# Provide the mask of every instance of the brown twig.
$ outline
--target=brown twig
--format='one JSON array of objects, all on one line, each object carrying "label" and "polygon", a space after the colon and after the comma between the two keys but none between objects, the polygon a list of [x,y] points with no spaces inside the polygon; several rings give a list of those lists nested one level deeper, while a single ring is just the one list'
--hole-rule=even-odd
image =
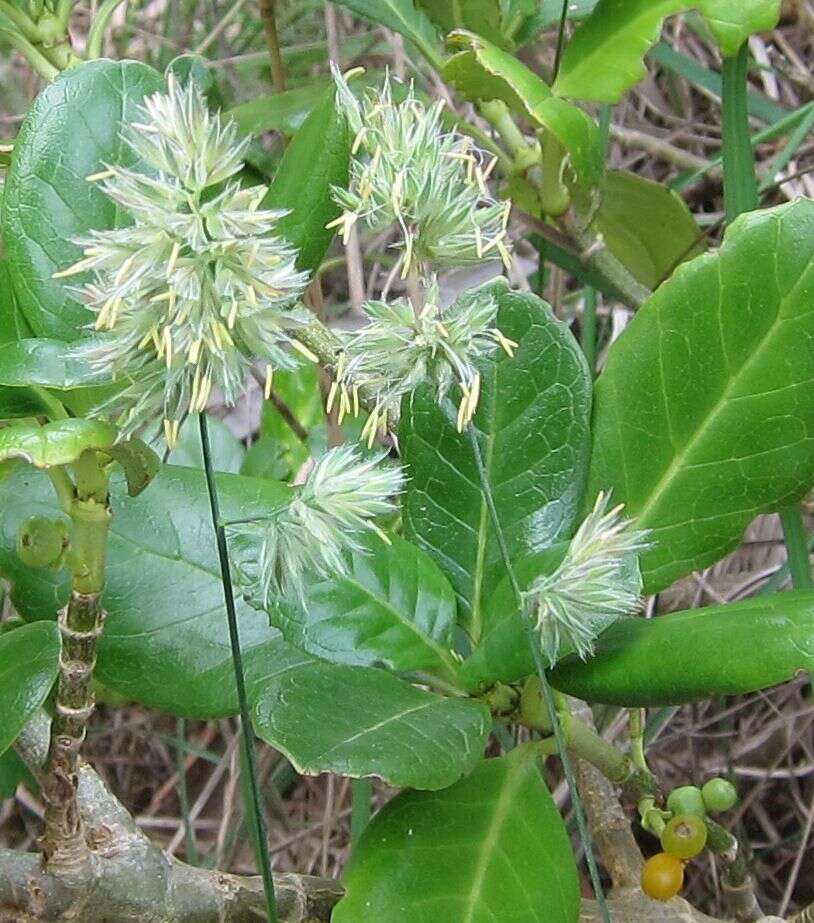
[{"label": "brown twig", "polygon": [[276,18],[276,0],[259,0],[259,8],[268,46],[271,66],[273,83],[277,92],[281,93],[286,90],[286,82],[285,71],[281,53]]}]

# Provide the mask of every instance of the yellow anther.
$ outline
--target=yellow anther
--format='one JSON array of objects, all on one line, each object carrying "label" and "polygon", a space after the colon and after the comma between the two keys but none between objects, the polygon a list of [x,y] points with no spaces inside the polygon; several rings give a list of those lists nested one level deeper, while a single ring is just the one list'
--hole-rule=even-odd
[{"label": "yellow anther", "polygon": [[320,359],[307,347],[298,340],[294,339],[291,346],[312,362],[318,364]]},{"label": "yellow anther", "polygon": [[329,415],[333,408],[334,401],[338,392],[339,386],[338,381],[335,380],[331,385],[326,402],[326,411]]},{"label": "yellow anther", "polygon": [[357,133],[354,139],[351,151],[352,155],[356,155],[363,143],[368,130],[366,126],[362,126]]},{"label": "yellow anther", "polygon": [[501,240],[497,245],[503,264],[507,270],[511,268],[512,262],[511,254]]},{"label": "yellow anther", "polygon": [[176,267],[177,261],[180,254],[181,247],[180,243],[176,241],[173,245],[169,259],[166,274],[168,279],[172,275]]},{"label": "yellow anther", "polygon": [[505,230],[500,232],[497,236],[487,243],[483,250],[484,255],[488,253],[492,249],[498,247],[501,242],[506,238],[507,234]]},{"label": "yellow anther", "polygon": [[171,332],[169,326],[165,326],[163,332],[163,338],[165,359],[167,368],[171,366],[173,355],[173,345]]},{"label": "yellow anther", "polygon": [[368,519],[367,523],[371,530],[375,532],[387,545],[392,545],[392,542],[389,536],[376,524]]},{"label": "yellow anther", "polygon": [[487,166],[483,171],[482,176],[484,181],[488,180],[498,162],[498,157],[495,155]]},{"label": "yellow anther", "polygon": [[274,370],[271,364],[267,364],[266,369],[264,387],[264,396],[265,400],[269,400],[271,398],[273,382],[273,376]]},{"label": "yellow anther", "polygon": [[135,257],[131,255],[123,262],[114,279],[114,284],[118,286],[122,283],[132,266]]},{"label": "yellow anther", "polygon": [[436,320],[436,327],[441,336],[446,339],[449,339],[449,334],[448,330],[445,326],[441,321]]},{"label": "yellow anther", "polygon": [[257,293],[253,285],[248,285],[246,291],[248,303],[253,307],[256,307],[258,303],[257,297]]},{"label": "yellow anther", "polygon": [[353,416],[358,417],[360,411],[359,390],[359,386],[356,384],[354,384],[352,389],[353,409]]},{"label": "yellow anther", "polygon": [[191,342],[188,348],[187,355],[187,361],[191,364],[197,364],[199,357],[202,344],[202,340],[200,338]]},{"label": "yellow anther", "polygon": [[111,178],[116,175],[115,170],[109,168],[102,171],[86,176],[86,181],[91,182],[96,182]]},{"label": "yellow anther", "polygon": [[227,321],[230,330],[234,328],[236,321],[238,310],[238,305],[237,301],[233,298]]},{"label": "yellow anther", "polygon": [[94,258],[88,258],[80,261],[67,268],[51,275],[53,279],[58,279],[70,277],[81,273],[92,267],[95,262]]}]

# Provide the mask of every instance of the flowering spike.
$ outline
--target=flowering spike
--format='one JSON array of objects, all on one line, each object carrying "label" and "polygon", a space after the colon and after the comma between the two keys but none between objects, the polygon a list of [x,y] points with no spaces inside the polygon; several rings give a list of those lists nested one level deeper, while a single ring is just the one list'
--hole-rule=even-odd
[{"label": "flowering spike", "polygon": [[600,492],[593,508],[577,530],[559,567],[550,575],[538,578],[524,595],[525,607],[534,619],[543,652],[553,667],[562,652],[562,646],[570,646],[583,660],[592,655],[595,638],[615,620],[638,609],[641,605],[641,578],[638,570],[637,555],[648,549],[647,533],[631,528],[631,521],[622,517],[622,505],[608,510],[609,495]]},{"label": "flowering spike", "polygon": [[303,601],[306,577],[315,575],[322,579],[347,573],[346,551],[362,551],[357,535],[371,530],[387,541],[386,536],[373,520],[394,511],[393,499],[401,492],[404,478],[400,467],[382,463],[383,453],[364,459],[357,447],[345,445],[330,450],[318,460],[302,486],[293,490],[291,500],[270,519],[230,526],[230,544],[235,559],[238,582],[267,607],[280,598]]},{"label": "flowering spike", "polygon": [[393,103],[391,79],[388,75],[381,89],[370,91],[361,104],[352,94],[345,80],[335,71],[339,101],[346,112],[353,136],[350,189],[334,188],[334,198],[344,213],[327,227],[341,227],[344,243],[354,222],[362,220],[370,230],[378,231],[396,222],[401,228],[402,269],[404,277],[416,265],[423,274],[427,265],[454,266],[475,262],[483,256],[483,240],[495,240],[508,222],[507,204],[492,199],[486,184],[496,162],[480,152],[469,137],[446,131],[441,124],[442,101],[426,106],[416,98],[411,84],[402,102]]},{"label": "flowering spike", "polygon": [[79,262],[55,274],[58,279],[90,271],[93,277],[80,291],[101,335],[75,345],[73,354],[130,383],[98,410],[116,415],[125,435],[158,418],[166,419],[165,436],[177,438],[181,423],[190,410],[202,411],[215,384],[229,404],[241,393],[252,360],[258,357],[273,367],[294,368],[298,362],[289,350],[295,331],[310,320],[306,310],[293,307],[308,279],[295,269],[295,250],[272,232],[284,212],[262,209],[265,187],[242,188],[233,178],[242,168],[247,142],[238,140],[236,128],[208,110],[199,89],[192,84],[182,87],[170,76],[168,93],[156,93],[144,101],[138,123],[124,124],[120,135],[137,159],[137,167],[108,166],[89,177],[132,220],[128,228],[94,231],[75,242],[84,250]]}]

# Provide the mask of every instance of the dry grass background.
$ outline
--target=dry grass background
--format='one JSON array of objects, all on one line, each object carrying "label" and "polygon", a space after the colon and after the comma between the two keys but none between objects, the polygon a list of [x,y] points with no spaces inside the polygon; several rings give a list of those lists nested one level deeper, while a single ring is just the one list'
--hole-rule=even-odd
[{"label": "dry grass background", "polygon": [[[698,704],[660,715],[664,723],[650,747],[651,764],[668,786],[702,781],[711,774],[733,773],[741,794],[741,805],[727,820],[751,846],[760,901],[768,912],[787,914],[814,901],[814,705],[802,679],[766,693]],[[179,722],[126,703],[100,705],[93,721],[86,754],[149,835],[180,857],[242,872],[254,871],[254,859],[243,819],[234,721]],[[135,0],[120,12],[109,52],[163,64],[182,51],[204,47],[227,100],[238,101],[272,88],[255,3],[229,0]],[[613,111],[610,163],[665,182],[680,170],[697,167],[721,152],[720,106],[717,97],[654,65],[646,79]],[[280,754],[261,748],[261,773],[270,816],[272,857],[278,869],[338,876],[348,855],[350,796],[348,781],[331,777],[299,778]],[[783,564],[785,556],[778,519],[769,515],[753,523],[740,549],[710,570],[688,578],[650,604],[661,611],[739,599],[757,593]],[[342,64],[390,65],[398,76],[414,73],[400,37],[371,27],[319,2],[279,0],[282,46],[293,51],[322,43],[336,54],[347,49],[346,39],[368,35],[361,57],[343,56]],[[792,111],[814,98],[814,2],[787,3],[781,26],[771,34],[752,39],[751,50],[764,67],[753,88]],[[388,273],[385,238],[364,240],[347,265],[337,248],[320,282],[326,310],[352,324],[359,297],[379,292]],[[0,138],[13,136],[39,82],[9,51],[0,54]],[[43,809],[36,794],[21,786],[15,797],[0,804],[0,845],[34,848]],[[767,205],[814,192],[814,139],[811,135],[799,147],[784,174],[790,178],[766,197]],[[719,233],[722,205],[720,179],[713,174],[686,190],[686,199],[714,243]],[[713,863],[706,860],[693,864],[685,897],[712,916],[723,911]],[[720,68],[715,54],[682,17],[668,23],[666,42],[714,72]],[[546,282],[546,295],[562,318],[575,317],[578,286],[554,268]],[[235,433],[250,444],[258,429],[259,403],[255,395],[225,417]],[[544,73],[552,66],[555,37],[549,34],[523,53],[527,61]],[[621,306],[605,303],[599,309],[606,328],[618,334],[629,315]],[[618,714],[599,715],[607,735],[622,740],[625,724]],[[760,146],[757,159],[765,166],[783,141]],[[567,811],[567,795],[554,769],[550,783]],[[271,155],[280,150],[280,139],[270,136],[262,140]],[[520,244],[520,266],[530,268],[531,251]],[[324,74],[327,54],[307,69]],[[81,4],[74,25],[81,43],[83,16]],[[653,852],[654,841],[642,834],[642,847]],[[376,799],[382,802],[391,793],[377,788]],[[449,94],[430,79],[428,90]],[[472,118],[471,108],[449,101]]]}]

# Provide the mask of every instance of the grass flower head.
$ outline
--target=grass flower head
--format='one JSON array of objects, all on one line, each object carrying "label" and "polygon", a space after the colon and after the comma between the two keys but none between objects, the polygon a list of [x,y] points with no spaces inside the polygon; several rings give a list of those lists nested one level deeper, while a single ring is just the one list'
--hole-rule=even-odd
[{"label": "grass flower head", "polygon": [[291,308],[308,280],[295,267],[295,252],[286,241],[274,235],[274,227],[284,212],[262,209],[266,186],[242,187],[235,178],[242,167],[247,141],[238,141],[235,126],[209,111],[200,90],[192,83],[182,88],[171,75],[167,92],[150,95],[143,104],[140,121],[122,126],[122,139],[137,157],[138,168],[109,165],[90,178],[132,221],[126,228],[94,231],[75,242],[83,249],[83,259],[56,275],[63,278],[90,271],[92,278],[78,293],[95,316],[94,327],[98,334],[75,347],[75,354],[129,384],[101,411],[116,414],[125,434],[161,416],[169,444],[173,444],[185,415],[203,410],[214,385],[231,404],[241,392],[251,360],[264,359],[269,378],[274,367],[290,368],[297,363],[287,348],[294,330],[308,319],[305,311]]}]

